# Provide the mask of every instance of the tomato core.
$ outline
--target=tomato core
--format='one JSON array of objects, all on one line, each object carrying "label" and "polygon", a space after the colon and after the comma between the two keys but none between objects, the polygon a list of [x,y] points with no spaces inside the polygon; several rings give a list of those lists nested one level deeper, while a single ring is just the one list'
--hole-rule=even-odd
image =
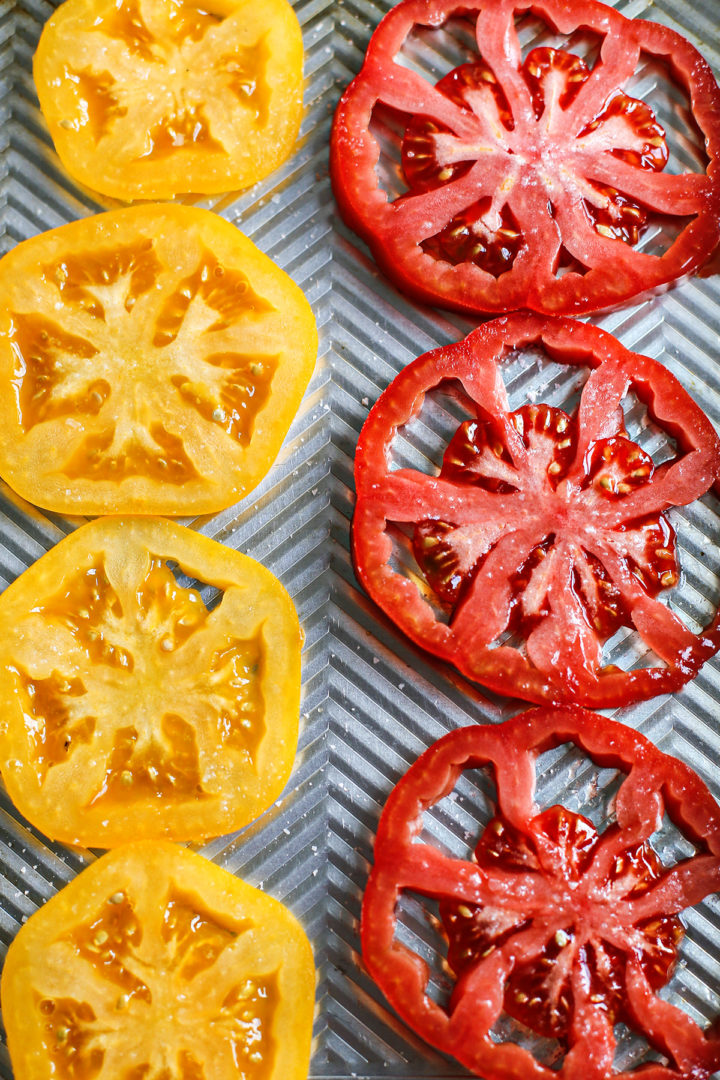
[{"label": "tomato core", "polygon": [[[490,421],[467,421],[458,429],[445,452],[440,477],[458,484],[469,485],[502,495],[525,493],[525,517],[543,522],[548,534],[532,551],[512,579],[514,603],[509,627],[527,636],[545,612],[534,603],[534,596],[559,553],[569,547],[580,554],[573,569],[573,588],[588,620],[604,641],[630,620],[630,615],[599,559],[583,548],[583,538],[599,528],[595,509],[610,502],[618,502],[653,479],[653,458],[624,434],[596,441],[588,452],[580,491],[564,482],[577,450],[577,429],[574,420],[559,408],[531,404],[508,416],[530,456],[534,484],[523,488],[501,430]],[[476,529],[441,519],[428,518],[417,524],[413,536],[413,550],[417,561],[441,604],[451,611],[460,603],[484,561],[486,522]],[[674,531],[662,513],[631,524],[638,534],[629,563],[635,576],[651,596],[678,583],[679,578]]]},{"label": "tomato core", "polygon": [[[473,141],[457,137],[446,125],[421,117],[412,117],[402,141],[402,169],[411,194],[421,194],[452,183],[465,175],[489,148],[500,149],[508,155],[509,183],[493,196],[481,199],[454,217],[438,234],[422,242],[423,250],[454,265],[469,261],[497,277],[511,267],[525,239],[522,229],[505,201],[507,190],[518,181],[522,167],[532,167],[547,188],[550,208],[556,191],[568,179],[559,180],[558,170],[574,173],[568,150],[568,132],[556,124],[557,111],[567,109],[591,74],[584,60],[563,50],[541,47],[531,50],[520,69],[531,95],[537,123],[523,132],[521,144],[514,139],[512,115],[506,99],[490,68],[482,61],[457,67],[437,83],[435,87],[455,104],[481,122],[484,137]],[[606,149],[623,161],[643,169],[661,171],[669,160],[665,134],[648,105],[618,90],[606,103],[600,114],[577,135],[579,147]],[[573,176],[588,219],[598,234],[636,245],[647,223],[647,213],[639,204],[616,189]]]},{"label": "tomato core", "polygon": [[[199,767],[199,752],[194,729],[182,716],[180,697],[173,708],[167,692],[176,651],[205,625],[209,613],[197,589],[182,587],[165,561],[153,557],[143,580],[137,584],[135,610],[126,612],[101,563],[77,575],[62,592],[35,607],[36,613],[61,622],[91,663],[108,665],[142,714],[134,717],[132,705],[128,709],[127,724],[118,726],[103,782],[88,805],[107,803],[120,807],[133,799],[160,797],[174,801],[206,797]],[[206,692],[213,704],[215,732],[224,746],[253,758],[265,733],[263,696],[260,689],[265,649],[260,631],[250,639],[237,639],[211,653],[207,661]],[[84,710],[92,708],[84,680],[63,678],[56,672],[46,679],[33,678],[19,666],[15,671],[19,690],[34,721],[34,756],[39,775],[69,760],[80,743],[90,740],[98,721]],[[161,717],[161,737],[141,734],[145,717]]]},{"label": "tomato core", "polygon": [[[474,852],[480,867],[541,872],[556,886],[553,921],[563,923],[534,959],[513,969],[503,996],[505,1012],[543,1036],[565,1039],[572,1019],[573,994],[569,976],[579,963],[591,987],[590,1000],[604,1009],[613,1021],[623,1018],[625,956],[636,955],[652,988],[664,985],[672,974],[684,928],[678,917],[668,916],[625,928],[618,916],[617,897],[634,898],[647,891],[662,875],[664,867],[648,842],[629,847],[613,861],[608,873],[588,887],[584,878],[601,839],[590,820],[557,805],[539,815],[532,824],[535,843],[498,816],[487,825]],[[487,906],[443,901],[440,914],[448,941],[448,963],[457,977],[483,959],[527,924],[522,915],[515,917]]]}]

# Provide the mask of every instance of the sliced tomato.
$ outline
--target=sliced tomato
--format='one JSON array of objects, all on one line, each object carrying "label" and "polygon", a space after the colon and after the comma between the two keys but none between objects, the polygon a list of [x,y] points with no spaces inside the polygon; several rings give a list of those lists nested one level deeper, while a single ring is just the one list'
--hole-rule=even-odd
[{"label": "sliced tomato", "polygon": [[[366,240],[381,267],[397,286],[418,300],[468,312],[497,312],[524,308],[547,313],[577,314],[610,307],[688,275],[708,259],[720,238],[720,92],[708,64],[685,39],[659,23],[627,18],[613,7],[590,0],[400,0],[384,18],[371,39],[362,69],[345,93],[336,112],[331,144],[331,174],[338,205],[348,224]],[[635,98],[623,88],[634,72],[653,60],[665,69],[677,95],[686,94],[707,155],[706,171],[669,172],[669,138],[649,103]],[[477,42],[477,58],[455,68],[434,83],[400,58],[406,42],[424,42],[423,62],[429,68],[449,49],[446,24],[458,17],[468,20]],[[600,35],[599,58],[593,67],[569,48],[536,46],[523,56],[515,20],[528,11],[545,22],[549,31],[569,38],[575,31]],[[387,109],[391,128],[401,132],[399,152],[404,190],[385,192],[377,166],[383,150],[375,113]],[[651,222],[670,224],[666,249],[656,254],[643,250],[642,237]],[[435,31],[441,35],[435,54],[429,41]]]},{"label": "sliced tomato", "polygon": [[45,508],[71,514],[129,513],[194,514],[223,509],[253,489],[272,465],[298,407],[316,359],[317,334],[310,304],[289,277],[228,222],[209,211],[184,206],[148,205],[98,215],[43,233],[17,246],[0,261],[0,474],[22,497]]},{"label": "sliced tomato", "polygon": [[[690,1080],[707,1080],[720,1066],[720,1041],[716,1027],[705,1033],[683,1010],[658,994],[672,974],[684,928],[679,914],[720,888],[720,810],[706,787],[687,765],[659,751],[643,736],[618,723],[577,708],[533,709],[499,725],[479,725],[451,732],[425,752],[396,785],[382,813],[375,844],[374,862],[363,901],[361,932],[364,963],[397,1014],[423,1038],[487,1080],[567,1080],[581,1075],[589,1080]],[[535,765],[539,754],[562,743],[574,743],[602,768],[615,768],[623,774],[610,823],[600,833],[588,818],[559,804],[543,810],[535,802]],[[464,770],[487,767],[494,773],[498,804],[468,859],[451,857],[420,837],[424,815],[453,791]],[[430,991],[431,968],[397,932],[402,900],[407,893],[417,901],[438,901],[446,952],[437,962],[445,961],[452,985],[445,1005]],[[616,1071],[617,1022],[623,1022],[663,1056],[664,1064],[645,1063],[635,1071]],[[498,1033],[497,1022],[509,1015],[536,1034],[557,1040],[552,1068],[538,1060],[530,1050]],[[652,838],[666,814],[694,848],[696,853],[667,867],[652,847]]]},{"label": "sliced tomato", "polygon": [[212,1077],[221,1080],[306,1080],[310,1049],[314,1000],[314,964],[306,933],[285,906],[200,856],[169,843],[139,842],[121,847],[94,862],[28,920],[9,949],[2,976],[2,1011],[14,1073],[29,1080],[98,1080],[102,1077],[174,1076],[188,1080]]},{"label": "sliced tomato", "polygon": [[195,840],[228,833],[252,821],[278,797],[290,774],[297,745],[302,636],[293,604],[278,580],[259,563],[186,528],[164,520],[105,518],[87,524],[59,543],[7,588],[0,598],[2,746],[2,773],[8,792],[20,811],[49,837],[84,846],[112,847],[134,836]]},{"label": "sliced tomato", "polygon": [[41,108],[60,159],[72,177],[93,190],[122,200],[170,198],[179,193],[216,193],[246,187],[265,177],[289,156],[296,140],[302,114],[303,43],[299,23],[287,0],[213,0],[201,4],[192,0],[66,0],[51,17],[42,33],[34,61],[34,77]]},{"label": "sliced tomato", "polygon": [[[411,639],[493,690],[532,701],[613,706],[677,690],[720,648],[720,616],[696,633],[659,595],[681,582],[675,533],[665,514],[670,507],[688,505],[709,491],[720,475],[720,444],[711,422],[661,363],[626,350],[615,338],[591,325],[530,315],[515,315],[486,324],[463,341],[428,353],[407,366],[383,393],[367,419],[358,443],[355,471],[357,498],[352,531],[356,572],[370,595]],[[392,452],[399,429],[419,414],[426,396],[451,380],[458,380],[476,417],[461,423],[448,443],[438,475],[392,466]],[[535,403],[511,412],[502,379],[502,361],[514,351],[538,347],[551,359],[591,368],[575,415]],[[673,454],[660,465],[626,433],[621,405],[632,391],[641,399]],[[606,661],[604,645],[623,626],[636,633],[649,666],[624,671]],[[393,532],[409,537],[418,572],[393,557]]]}]

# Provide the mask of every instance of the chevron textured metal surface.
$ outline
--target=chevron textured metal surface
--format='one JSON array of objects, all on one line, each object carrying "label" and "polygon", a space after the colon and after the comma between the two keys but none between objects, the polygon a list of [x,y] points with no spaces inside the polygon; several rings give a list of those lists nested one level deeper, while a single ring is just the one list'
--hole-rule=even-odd
[{"label": "chevron textured metal surface", "polygon": [[[306,48],[305,115],[297,151],[278,171],[248,191],[199,202],[237,225],[305,290],[317,317],[322,342],[315,375],[277,461],[259,488],[237,506],[189,525],[265,563],[284,583],[296,603],[305,634],[301,738],[295,769],[285,794],[258,821],[240,833],[203,845],[202,853],[287,903],[303,922],[314,944],[318,973],[316,1035],[310,1075],[313,1080],[448,1078],[468,1075],[459,1065],[428,1049],[396,1019],[367,975],[359,958],[358,919],[379,814],[391,788],[421,751],[442,734],[462,724],[499,721],[517,712],[521,704],[485,693],[408,642],[358,588],[349,553],[353,455],[360,428],[379,393],[406,363],[431,347],[456,340],[472,328],[470,321],[410,303],[383,279],[362,243],[338,220],[328,179],[327,146],[333,109],[343,88],[359,69],[369,37],[392,0],[294,0]],[[71,181],[58,162],[38,108],[31,73],[32,56],[43,24],[56,5],[42,0],[0,0],[0,252],[41,231],[106,208],[106,204]],[[629,347],[659,359],[675,373],[716,423],[720,426],[720,275],[708,271],[654,299],[595,320]],[[2,789],[0,795],[0,947],[3,953],[27,917],[96,856],[50,842],[21,819]],[[617,711],[617,716],[692,765],[720,797],[720,662],[716,658],[681,693]],[[668,992],[699,1020],[720,1014],[720,901],[703,903],[690,915],[681,960]],[[80,522],[36,510],[0,485],[0,587],[6,585]],[[677,514],[688,610],[700,613],[720,594],[720,579],[706,567],[706,551],[720,542],[719,501],[708,499],[698,508]],[[573,808],[604,818],[612,792],[612,776],[595,774],[576,752],[560,747],[540,761],[539,786],[544,801],[567,795]],[[686,33],[720,73],[720,15],[715,0],[619,0],[616,6],[629,16],[652,18]],[[487,795],[478,788],[462,791],[434,825],[439,842],[460,849],[468,823],[488,819]],[[693,150],[681,108],[646,76],[640,92],[662,100],[663,122]],[[537,390],[537,370],[517,370],[510,389],[517,403]],[[410,911],[407,930],[432,951],[429,922]],[[622,1042],[618,1064],[640,1060],[644,1050],[629,1034]],[[11,1070],[5,1044],[0,1045],[0,1078],[10,1080]],[[669,831],[660,843],[680,851],[683,842]],[[418,451],[432,457],[433,447],[421,442]],[[618,656],[629,646],[618,639]]]}]

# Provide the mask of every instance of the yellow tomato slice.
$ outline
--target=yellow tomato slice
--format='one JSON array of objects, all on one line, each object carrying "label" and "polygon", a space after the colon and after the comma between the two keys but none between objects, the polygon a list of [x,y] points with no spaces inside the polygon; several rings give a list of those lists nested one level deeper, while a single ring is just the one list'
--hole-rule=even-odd
[{"label": "yellow tomato slice", "polygon": [[59,892],[24,924],[8,952],[2,976],[2,1010],[14,1074],[24,1080],[139,1080],[143,1078],[187,1080],[306,1080],[314,1003],[314,968],[311,947],[300,925],[283,905],[200,856],[165,842],[137,842],[104,855]]},{"label": "yellow tomato slice", "polygon": [[275,459],[310,378],[318,349],[314,316],[299,287],[230,223],[208,211],[170,204],[138,206],[94,216],[36,236],[18,245],[0,261],[0,474],[21,496],[44,508],[71,514],[129,513],[183,515],[212,512],[230,505],[255,487]]},{"label": "yellow tomato slice", "polygon": [[231,832],[253,820],[277,798],[289,777],[297,744],[302,636],[293,603],[278,580],[259,563],[184,527],[164,520],[105,518],[80,527],[22,574],[0,597],[0,696],[2,775],[11,798],[28,819],[51,838],[88,847],[113,847],[135,837],[198,840]]},{"label": "yellow tomato slice", "polygon": [[178,193],[216,193],[249,186],[270,173],[290,155],[301,122],[303,45],[299,24],[288,0],[66,0],[46,24],[35,56],[34,77],[40,104],[59,157],[70,174],[93,190],[122,200],[171,198]]}]

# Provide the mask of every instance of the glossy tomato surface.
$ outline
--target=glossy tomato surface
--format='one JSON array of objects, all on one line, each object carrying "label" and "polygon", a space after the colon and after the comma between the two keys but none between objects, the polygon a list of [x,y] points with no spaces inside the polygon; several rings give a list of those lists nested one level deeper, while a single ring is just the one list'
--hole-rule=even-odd
[{"label": "glossy tomato surface", "polygon": [[2,976],[2,1011],[15,1075],[30,1080],[104,1080],[109,1077],[175,1076],[184,1080],[239,1080],[306,1080],[309,1056],[314,1002],[314,967],[310,945],[301,926],[282,904],[197,854],[165,842],[135,842],[103,856],[59,892],[24,924],[9,950]]},{"label": "glossy tomato surface", "polygon": [[[582,709],[532,709],[502,724],[456,729],[429,748],[397,783],[382,813],[362,913],[363,961],[398,1015],[426,1040],[487,1080],[549,1080],[557,1078],[672,1080],[706,1080],[720,1065],[718,1027],[705,1031],[661,992],[671,976],[684,930],[680,913],[720,888],[720,809],[703,783],[685,763],[667,755],[630,728]],[[618,771],[619,784],[609,817],[600,825],[561,803],[543,808],[536,803],[536,768],[540,754],[569,742],[600,767]],[[425,827],[426,816],[447,796],[453,797],[465,771],[489,769],[496,788],[496,803],[466,859],[449,854]],[[645,1039],[655,1055],[635,1071],[616,1068],[617,1023]],[[665,864],[654,848],[653,839],[667,814],[693,853]],[[408,897],[426,904],[426,919],[441,931],[444,965],[433,967],[427,942],[432,940],[414,906],[412,924],[401,929],[403,905]],[[508,1036],[508,1017],[515,1021],[515,1037]],[[573,802],[578,787],[563,797]]]},{"label": "glossy tomato surface", "polygon": [[20,811],[48,836],[74,845],[112,847],[135,837],[199,840],[232,832],[258,817],[279,795],[289,777],[297,746],[302,636],[294,606],[280,582],[258,562],[193,531],[163,519],[109,517],[86,524],[50,550],[5,590],[0,599],[0,686],[2,773],[8,792]]},{"label": "glossy tomato surface", "polygon": [[271,467],[295,414],[316,361],[317,333],[312,309],[296,284],[232,224],[208,210],[184,206],[148,204],[89,217],[35,236],[12,249],[0,262],[0,475],[25,499],[44,508],[75,514],[125,513],[187,515],[221,510],[252,490]]},{"label": "glossy tomato surface", "polygon": [[[720,178],[717,161],[720,144],[720,92],[708,65],[689,42],[660,23],[630,18],[596,0],[401,0],[381,22],[371,40],[362,69],[340,101],[333,128],[331,166],[335,194],[344,219],[366,240],[380,266],[399,288],[419,300],[468,312],[499,312],[524,308],[547,313],[577,314],[611,307],[690,274],[710,256],[720,236]],[[669,83],[673,124],[680,102],[688,111],[677,148],[653,111],[662,81]],[[529,12],[543,23],[542,44],[521,44],[516,21]],[[634,78],[644,101],[627,88]],[[696,134],[696,156],[687,150]],[[448,70],[449,56],[461,60]],[[655,243],[663,229],[667,240]]]},{"label": "glossy tomato surface", "polygon": [[[586,323],[516,314],[487,324],[460,342],[429,352],[404,368],[379,398],[360,433],[355,468],[357,499],[351,532],[357,574],[372,598],[411,639],[495,691],[524,699],[611,707],[676,690],[694,676],[720,645],[717,610],[701,628],[667,597],[682,580],[675,531],[667,512],[702,498],[718,480],[720,445],[712,424],[677,381],[659,362],[625,349],[614,337]],[[537,365],[553,363],[580,376],[564,409],[533,401],[511,410],[503,371],[518,355]],[[402,455],[413,442],[413,424],[432,428],[442,413],[432,399],[446,390],[452,405],[439,463]],[[606,656],[616,635],[633,634],[639,651],[623,670]],[[628,432],[626,410],[639,412],[634,433]]]},{"label": "glossy tomato surface", "polygon": [[171,198],[178,193],[210,194],[247,187],[267,175],[287,158],[293,148],[302,116],[303,43],[297,18],[287,0],[212,0],[203,4],[188,0],[64,0],[46,24],[35,55],[33,73],[41,107],[60,159],[71,175],[91,189],[122,200]]}]

